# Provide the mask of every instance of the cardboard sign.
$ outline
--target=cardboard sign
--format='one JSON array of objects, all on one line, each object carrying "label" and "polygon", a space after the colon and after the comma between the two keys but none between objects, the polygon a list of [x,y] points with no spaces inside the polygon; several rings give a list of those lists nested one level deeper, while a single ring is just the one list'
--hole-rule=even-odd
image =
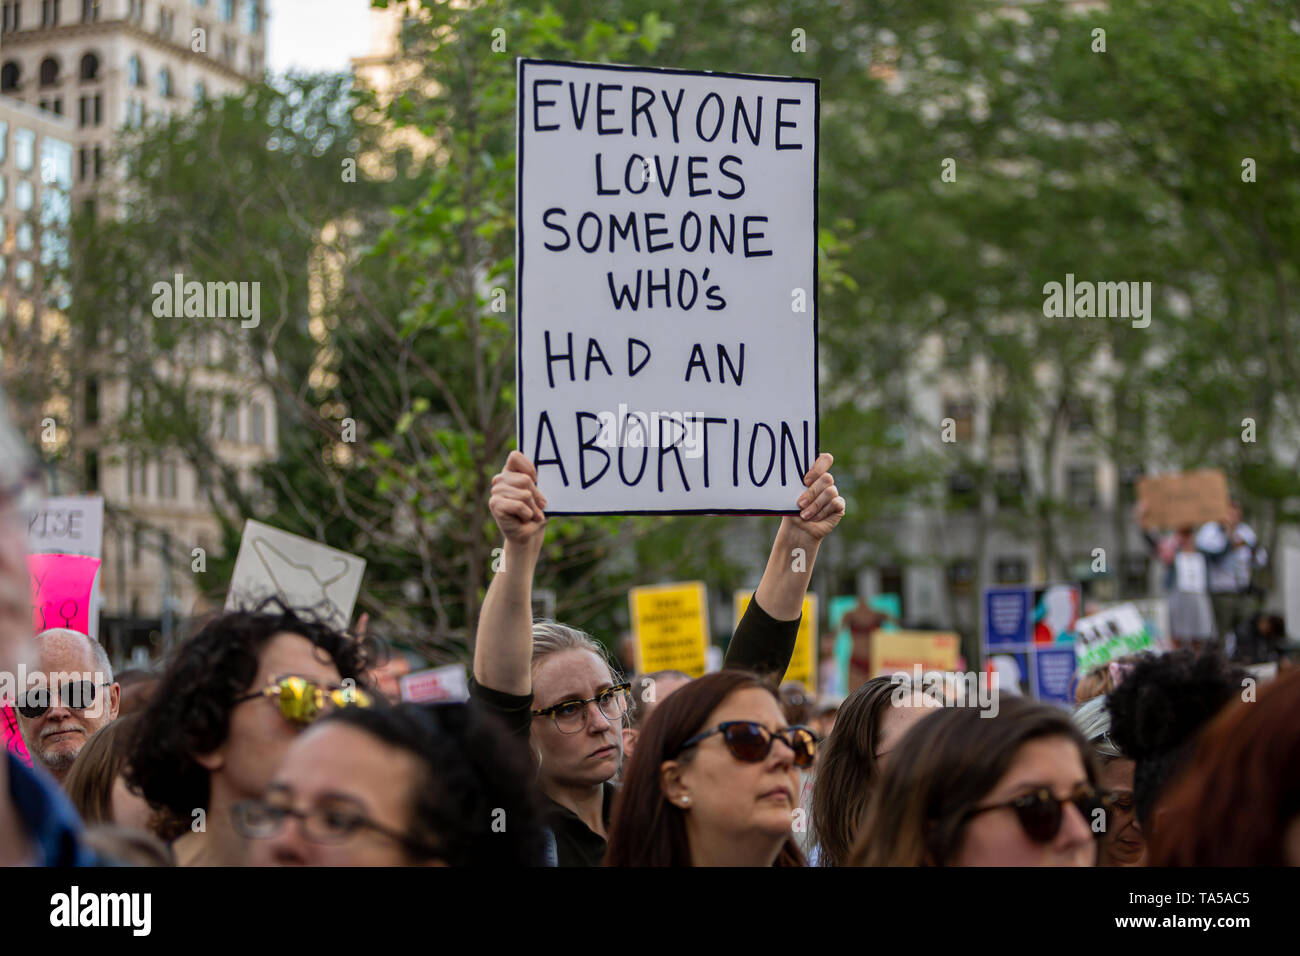
[{"label": "cardboard sign", "polygon": [[818,454],[817,353],[817,175],[819,88],[816,80],[519,59],[518,63],[517,236],[517,446],[535,463],[550,514],[793,513],[804,475]]},{"label": "cardboard sign", "polygon": [[[790,663],[781,681],[796,681],[802,683],[815,696],[818,691],[818,672],[817,661],[818,653],[817,600],[815,595],[809,593],[804,599],[796,642]],[[736,591],[733,596],[734,624],[738,625],[753,595],[753,591]]]},{"label": "cardboard sign", "polygon": [[1077,670],[1082,673],[1126,655],[1152,650],[1153,642],[1140,611],[1132,603],[1125,603],[1080,619],[1076,625],[1075,653]]},{"label": "cardboard sign", "polygon": [[948,672],[957,670],[960,651],[960,636],[953,632],[942,632],[895,630],[886,630],[882,628],[871,635],[871,676],[887,676],[901,671],[911,675],[916,664],[924,671],[937,671]]},{"label": "cardboard sign", "polygon": [[267,598],[277,595],[293,608],[318,615],[339,631],[348,627],[359,590],[366,562],[362,558],[249,519],[245,525],[226,603],[226,610],[251,609]]},{"label": "cardboard sign", "polygon": [[28,552],[32,554],[43,553],[58,553],[102,558],[103,498],[95,496],[49,497],[41,501],[28,517]]},{"label": "cardboard sign", "polygon": [[465,701],[469,697],[466,668],[463,664],[453,664],[407,674],[400,679],[400,700],[416,703],[428,703],[446,701]]},{"label": "cardboard sign", "polygon": [[665,585],[633,588],[629,593],[630,616],[635,643],[637,672],[643,674],[670,669],[679,670],[695,678],[706,673],[709,638],[706,588],[701,581]]},{"label": "cardboard sign", "polygon": [[1216,469],[1137,478],[1138,507],[1147,507],[1141,524],[1147,529],[1178,529],[1186,527],[1196,527],[1207,522],[1226,520],[1230,506],[1228,485],[1224,472]]},{"label": "cardboard sign", "polygon": [[94,580],[100,565],[100,559],[77,555],[53,554],[33,554],[28,556],[31,591],[33,633],[38,634],[50,628],[66,628],[88,635],[90,631],[90,608]]}]

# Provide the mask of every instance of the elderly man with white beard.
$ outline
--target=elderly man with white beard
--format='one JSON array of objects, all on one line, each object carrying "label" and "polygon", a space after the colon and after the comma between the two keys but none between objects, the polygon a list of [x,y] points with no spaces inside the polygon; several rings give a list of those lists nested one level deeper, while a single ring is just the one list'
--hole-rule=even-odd
[{"label": "elderly man with white beard", "polygon": [[118,714],[121,689],[114,681],[109,659],[102,645],[82,633],[64,628],[43,631],[36,639],[38,670],[30,676],[17,705],[19,727],[33,761],[42,766],[62,784],[81,750],[94,732],[115,720]]}]

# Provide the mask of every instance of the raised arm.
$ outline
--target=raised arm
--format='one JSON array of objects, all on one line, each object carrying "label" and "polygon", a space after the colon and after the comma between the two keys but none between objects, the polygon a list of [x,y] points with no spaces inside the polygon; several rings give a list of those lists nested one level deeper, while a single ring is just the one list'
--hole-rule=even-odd
[{"label": "raised arm", "polygon": [[759,586],[728,647],[725,666],[755,670],[764,674],[783,674],[792,655],[803,604],[821,541],[839,522],[846,510],[845,500],[839,494],[829,470],[834,461],[830,453],[822,453],[804,478],[805,490],[797,499],[796,506],[801,509],[799,516],[783,517]]},{"label": "raised arm", "polygon": [[503,552],[487,591],[477,624],[473,666],[474,680],[483,687],[506,694],[526,695],[531,693],[532,617],[531,595],[533,578],[544,537],[546,501],[536,486],[537,472],[531,461],[518,451],[512,451],[502,471],[493,477],[489,508],[504,537]]}]

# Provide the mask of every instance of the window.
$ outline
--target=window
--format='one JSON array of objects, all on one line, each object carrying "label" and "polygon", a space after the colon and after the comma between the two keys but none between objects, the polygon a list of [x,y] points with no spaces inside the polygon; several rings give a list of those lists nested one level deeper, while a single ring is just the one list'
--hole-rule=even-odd
[{"label": "window", "polygon": [[223,37],[222,43],[223,59],[229,63],[233,64],[235,60],[237,52],[237,45],[236,41],[228,37]]},{"label": "window", "polygon": [[32,290],[34,277],[34,266],[30,261],[24,260],[20,260],[15,267],[15,276],[19,289],[24,292],[29,292]]},{"label": "window", "polygon": [[3,3],[3,21],[2,26],[3,32],[8,32],[20,30],[20,21],[21,3],[16,0]]},{"label": "window", "polygon": [[93,377],[86,378],[84,400],[84,416],[86,424],[91,425],[98,424],[100,415],[99,386],[97,378]]},{"label": "window", "polygon": [[[138,526],[133,529],[132,536],[132,553],[131,562],[133,567],[139,567],[141,555],[143,548],[143,530]],[[136,606],[138,602],[138,598],[133,598],[133,613],[136,613]]]},{"label": "window", "polygon": [[90,108],[90,98],[82,95],[79,99],[78,120],[79,126],[83,128],[89,124]]},{"label": "window", "polygon": [[128,60],[127,68],[128,78],[128,82],[131,86],[139,88],[143,86],[143,76],[140,59],[137,54],[133,54]]},{"label": "window", "polygon": [[101,0],[82,0],[81,7],[82,12],[81,14],[82,22],[93,22],[99,20],[100,6]]},{"label": "window", "polygon": [[173,501],[177,495],[177,483],[178,473],[176,461],[169,461],[159,463],[159,491],[160,497]]},{"label": "window", "polygon": [[144,18],[145,10],[145,4],[144,0],[130,0],[129,6],[128,17],[138,22]]},{"label": "window", "polygon": [[950,418],[954,420],[956,440],[960,442],[969,441],[973,435],[973,403],[968,400],[946,400],[944,406],[944,419]]},{"label": "window", "polygon": [[42,0],[41,7],[41,14],[42,18],[41,23],[42,27],[52,27],[58,25],[60,17],[60,0]]},{"label": "window", "polygon": [[29,180],[21,179],[16,183],[15,194],[15,204],[18,210],[23,212],[30,211],[34,204],[34,186]]},{"label": "window", "polygon": [[249,406],[250,443],[260,447],[265,443],[265,423],[263,406],[258,402],[254,402]]},{"label": "window", "polygon": [[947,578],[950,589],[955,594],[965,594],[972,593],[976,577],[974,562],[969,560],[958,560],[950,563],[947,568]]},{"label": "window", "polygon": [[954,472],[948,478],[949,505],[954,509],[975,510],[978,505],[978,493],[976,481],[971,475],[963,472]]},{"label": "window", "polygon": [[89,162],[89,152],[87,147],[83,145],[78,148],[78,182],[84,182],[88,181]]},{"label": "window", "polygon": [[173,94],[172,80],[170,72],[167,67],[162,67],[159,72],[158,85],[159,94],[164,97],[170,98]]},{"label": "window", "polygon": [[995,489],[999,507],[1008,508],[1019,507],[1023,502],[1025,483],[1025,476],[1021,468],[999,470],[995,475]]},{"label": "window", "polygon": [[206,87],[202,80],[195,82],[193,89],[193,97],[195,105],[203,105],[206,101]]},{"label": "window", "polygon": [[84,466],[86,489],[91,491],[95,491],[99,490],[100,481],[99,472],[99,459],[98,452],[94,450],[87,450],[84,456]]},{"label": "window", "polygon": [[235,5],[234,0],[221,0],[220,8],[221,10],[221,20],[228,23],[233,21],[235,16],[234,9]]},{"label": "window", "polygon": [[100,145],[97,144],[93,146],[93,175],[95,179],[100,179],[102,172],[102,150]]},{"label": "window", "polygon": [[[7,133],[8,128],[6,121],[0,119],[0,163],[3,163],[6,157],[7,143],[8,138]],[[3,201],[3,195],[0,195],[0,201]]]},{"label": "window", "polygon": [[261,4],[260,0],[248,0],[245,7],[245,28],[248,33],[255,35],[261,32],[262,20]]},{"label": "window", "polygon": [[79,77],[82,82],[92,82],[98,80],[99,76],[99,58],[93,53],[85,53],[81,59],[79,69]]},{"label": "window", "polygon": [[16,231],[16,244],[19,251],[27,252],[31,250],[34,244],[32,224],[24,221],[20,223]]},{"label": "window", "polygon": [[1091,465],[1070,466],[1067,470],[1067,498],[1072,505],[1079,508],[1092,508],[1096,506],[1096,468]]},{"label": "window", "polygon": [[20,67],[15,61],[8,61],[0,69],[0,90],[7,92],[15,91],[19,89],[20,81]]},{"label": "window", "polygon": [[60,68],[57,60],[52,57],[46,57],[41,61],[39,69],[39,82],[41,87],[46,87],[58,85]]},{"label": "window", "polygon": [[19,127],[15,130],[14,136],[15,165],[19,171],[30,171],[33,167],[35,151],[35,133],[31,130]]},{"label": "window", "polygon": [[224,405],[221,423],[221,438],[235,442],[239,442],[239,413],[238,406],[231,401]]},{"label": "window", "polygon": [[1013,558],[1000,558],[995,561],[994,575],[996,584],[1016,584],[1027,583],[1027,562],[1021,558],[1015,557]]},{"label": "window", "polygon": [[166,38],[170,38],[173,32],[174,20],[172,11],[166,8],[160,8],[159,15],[158,34]]}]

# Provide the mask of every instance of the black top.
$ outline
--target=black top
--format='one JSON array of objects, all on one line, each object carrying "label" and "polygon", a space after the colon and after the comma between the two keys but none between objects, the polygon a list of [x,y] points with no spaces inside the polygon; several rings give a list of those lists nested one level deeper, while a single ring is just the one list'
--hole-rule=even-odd
[{"label": "black top", "polygon": [[[728,647],[724,661],[724,668],[751,670],[778,681],[790,664],[801,620],[779,621],[765,612],[755,599],[751,599]],[[598,866],[606,852],[606,840],[594,832],[572,811],[544,797],[544,818],[554,837],[558,866]],[[511,732],[526,739],[530,733],[533,696],[508,694],[478,684],[471,673],[468,683],[471,701],[497,715]],[[608,827],[615,792],[613,784],[604,783],[603,818]]]}]

